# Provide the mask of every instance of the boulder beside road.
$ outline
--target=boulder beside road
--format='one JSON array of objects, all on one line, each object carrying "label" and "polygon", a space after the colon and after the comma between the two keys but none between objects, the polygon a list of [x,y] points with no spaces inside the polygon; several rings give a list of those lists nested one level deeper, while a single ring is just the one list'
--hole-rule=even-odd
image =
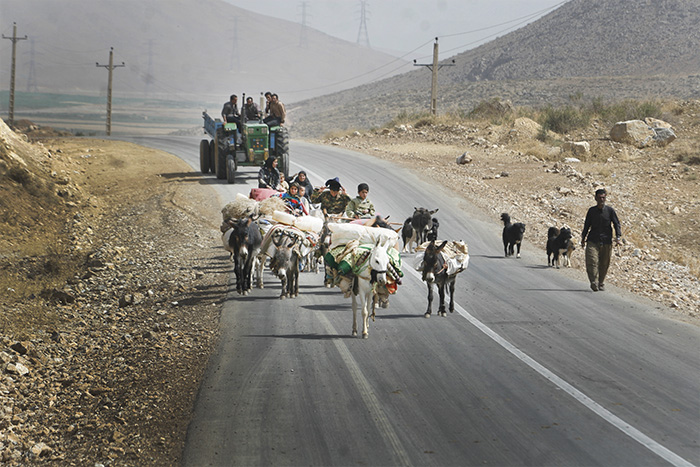
[{"label": "boulder beside road", "polygon": [[614,125],[610,132],[610,139],[616,142],[633,145],[639,148],[647,147],[652,145],[665,146],[677,138],[669,124],[660,120],[654,119],[646,119],[650,122],[639,120],[633,120],[618,122]]}]

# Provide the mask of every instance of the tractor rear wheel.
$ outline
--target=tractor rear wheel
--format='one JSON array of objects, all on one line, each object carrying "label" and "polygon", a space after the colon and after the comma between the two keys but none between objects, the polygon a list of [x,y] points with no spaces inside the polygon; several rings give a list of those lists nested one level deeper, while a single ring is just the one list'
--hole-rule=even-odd
[{"label": "tractor rear wheel", "polygon": [[289,153],[289,136],[287,128],[279,126],[275,139],[275,154],[279,158],[282,154]]},{"label": "tractor rear wheel", "polygon": [[275,139],[275,155],[280,159],[279,163],[287,180],[289,177],[289,136],[287,128],[280,126],[277,131]]},{"label": "tractor rear wheel", "polygon": [[210,169],[210,158],[209,149],[210,145],[208,140],[202,139],[200,142],[200,152],[199,156],[200,162],[200,169],[202,174],[207,174]]},{"label": "tractor rear wheel", "polygon": [[234,156],[230,155],[227,158],[227,165],[226,163],[227,168],[226,173],[227,183],[234,184],[235,182],[236,163]]}]

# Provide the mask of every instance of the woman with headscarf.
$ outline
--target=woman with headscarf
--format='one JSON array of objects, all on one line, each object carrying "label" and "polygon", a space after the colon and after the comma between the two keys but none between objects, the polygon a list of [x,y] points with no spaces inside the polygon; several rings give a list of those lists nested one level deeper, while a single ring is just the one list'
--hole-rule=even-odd
[{"label": "woman with headscarf", "polygon": [[280,190],[280,174],[277,168],[278,162],[276,156],[270,156],[265,162],[258,175],[258,188],[267,188],[276,190]]},{"label": "woman with headscarf", "polygon": [[304,197],[305,197],[310,201],[311,194],[313,193],[314,187],[308,179],[307,173],[302,169],[293,180],[293,183],[297,183],[300,187],[304,187],[305,191]]}]

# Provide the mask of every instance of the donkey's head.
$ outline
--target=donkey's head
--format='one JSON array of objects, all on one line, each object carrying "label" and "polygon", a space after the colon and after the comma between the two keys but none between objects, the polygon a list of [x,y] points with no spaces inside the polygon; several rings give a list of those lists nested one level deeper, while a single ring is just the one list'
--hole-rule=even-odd
[{"label": "donkey's head", "polygon": [[378,239],[369,257],[369,266],[371,270],[372,280],[382,285],[386,284],[387,280],[387,272],[389,265],[389,256],[388,252],[389,240],[382,243],[382,239]]},{"label": "donkey's head", "polygon": [[444,260],[441,254],[447,243],[445,240],[438,248],[435,244],[436,241],[432,240],[426,249],[423,257],[422,278],[425,282],[430,283],[434,282],[437,275],[442,269],[444,264]]}]

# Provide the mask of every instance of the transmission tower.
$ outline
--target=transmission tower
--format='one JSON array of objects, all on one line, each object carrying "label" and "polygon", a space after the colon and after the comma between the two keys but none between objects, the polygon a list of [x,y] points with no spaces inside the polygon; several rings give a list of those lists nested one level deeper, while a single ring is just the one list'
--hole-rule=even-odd
[{"label": "transmission tower", "polygon": [[145,89],[144,91],[146,99],[150,97],[151,87],[153,80],[153,43],[154,43],[153,39],[149,39],[148,44],[148,60],[146,72],[144,77],[145,85]]},{"label": "transmission tower", "polygon": [[357,44],[362,44],[369,48],[371,48],[368,35],[367,24],[368,11],[367,10],[367,0],[361,0],[360,3],[361,6],[360,23],[357,40]]},{"label": "transmission tower", "polygon": [[300,33],[299,46],[301,48],[306,48],[308,44],[307,39],[307,7],[309,2],[303,0],[300,4],[301,10],[302,20]]},{"label": "transmission tower", "polygon": [[30,41],[30,55],[29,70],[28,75],[26,92],[37,92],[38,88],[36,79],[35,62],[35,48],[34,37]]},{"label": "transmission tower", "polygon": [[238,34],[237,36],[238,28],[238,17],[234,15],[233,22],[232,47],[231,57],[230,61],[229,70],[238,70],[240,67],[240,59],[238,39]]}]

